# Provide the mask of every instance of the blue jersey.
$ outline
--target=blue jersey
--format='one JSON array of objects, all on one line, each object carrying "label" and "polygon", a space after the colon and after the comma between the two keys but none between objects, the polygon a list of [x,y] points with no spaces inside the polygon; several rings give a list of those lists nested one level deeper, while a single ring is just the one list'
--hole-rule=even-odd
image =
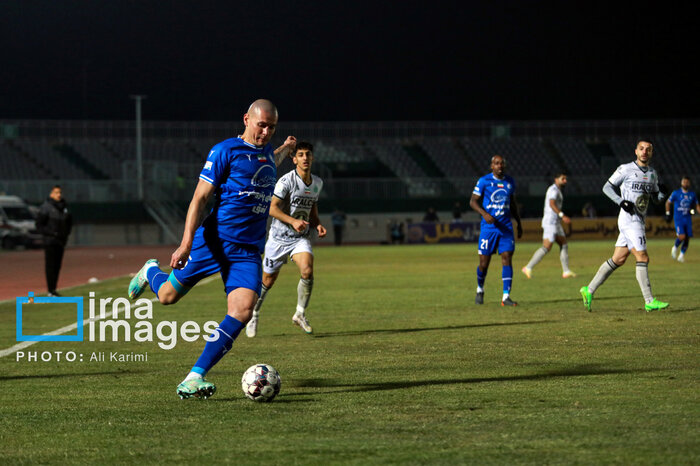
[{"label": "blue jersey", "polygon": [[240,137],[226,140],[214,146],[208,156],[199,178],[215,186],[215,206],[200,228],[210,233],[213,229],[219,237],[238,244],[254,246],[262,253],[264,249],[269,208],[277,178],[277,173],[272,146],[257,147],[244,141]]},{"label": "blue jersey", "polygon": [[673,204],[674,219],[678,222],[683,221],[690,221],[691,217],[690,210],[694,208],[697,205],[698,201],[696,194],[691,191],[685,192],[681,189],[676,189],[667,200]]},{"label": "blue jersey", "polygon": [[502,180],[497,179],[492,173],[484,176],[479,179],[473,191],[474,194],[482,197],[482,207],[496,220],[494,224],[489,224],[482,217],[481,226],[481,230],[496,230],[513,233],[513,229],[511,221],[510,205],[515,189],[515,180],[506,174]]}]

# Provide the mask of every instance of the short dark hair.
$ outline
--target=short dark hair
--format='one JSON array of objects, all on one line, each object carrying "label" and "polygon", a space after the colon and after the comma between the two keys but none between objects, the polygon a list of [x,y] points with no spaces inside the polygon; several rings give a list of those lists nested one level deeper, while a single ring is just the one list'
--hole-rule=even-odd
[{"label": "short dark hair", "polygon": [[557,171],[559,172],[555,172],[554,179],[558,178],[562,176],[568,176],[568,174],[564,171]]},{"label": "short dark hair", "polygon": [[51,188],[51,192],[52,191],[57,188],[60,189],[62,189],[61,185],[55,184],[57,185],[55,185]]},{"label": "short dark hair", "polygon": [[643,137],[639,138],[637,143],[635,147],[638,147],[641,142],[646,142],[654,146],[654,144],[651,138],[650,138]]},{"label": "short dark hair", "polygon": [[296,147],[294,153],[295,155],[297,151],[302,150],[307,150],[311,152],[313,152],[313,146],[310,142],[306,141],[303,141],[296,144]]},{"label": "short dark hair", "polygon": [[684,175],[683,177],[682,175],[681,181],[685,180],[686,179],[690,181],[691,181],[691,179],[688,175]]}]

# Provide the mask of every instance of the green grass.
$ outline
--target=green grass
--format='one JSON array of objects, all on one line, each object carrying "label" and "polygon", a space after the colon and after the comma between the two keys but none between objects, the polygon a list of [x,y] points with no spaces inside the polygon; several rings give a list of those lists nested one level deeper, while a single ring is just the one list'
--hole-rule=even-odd
[{"label": "green grass", "polygon": [[[231,352],[209,373],[219,392],[210,400],[178,400],[174,389],[201,352],[203,341],[179,342],[173,350],[162,350],[154,343],[118,342],[42,342],[23,351],[74,351],[88,356],[93,352],[148,352],[148,362],[17,362],[14,354],[0,359],[0,459],[2,463],[178,463],[193,462],[251,464],[490,464],[698,464],[700,460],[700,305],[697,298],[700,250],[691,247],[685,265],[670,260],[670,241],[650,241],[650,275],[655,296],[672,304],[665,312],[645,313],[632,262],[617,270],[597,292],[592,313],[585,312],[578,291],[612,253],[613,241],[571,243],[571,266],[579,278],[562,280],[557,252],[550,253],[535,269],[531,281],[518,272],[539,244],[518,244],[512,297],[521,303],[517,308],[501,308],[500,264],[494,259],[487,280],[485,306],[474,306],[476,245],[317,248],[314,292],[308,314],[316,335],[307,336],[291,323],[298,277],[294,265],[287,265],[265,303],[256,339],[240,336]],[[168,307],[154,305],[154,321],[221,320],[226,310],[222,287],[219,279],[196,287],[180,304]],[[257,404],[244,399],[239,380],[245,368],[260,361],[274,365],[283,376],[282,392],[272,404]],[[0,351],[15,344],[14,303],[0,305]],[[124,296],[128,278],[71,290],[73,295]],[[42,311],[41,328],[53,329],[65,325],[65,317]]]}]

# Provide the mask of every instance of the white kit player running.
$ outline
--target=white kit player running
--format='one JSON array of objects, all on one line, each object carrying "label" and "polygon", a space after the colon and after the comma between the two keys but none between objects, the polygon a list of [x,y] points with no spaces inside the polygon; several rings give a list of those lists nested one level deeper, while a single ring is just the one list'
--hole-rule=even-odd
[{"label": "white kit player running", "polygon": [[320,239],[326,236],[326,229],[320,222],[317,206],[318,199],[324,183],[319,177],[311,174],[311,166],[313,162],[313,145],[307,142],[301,142],[296,145],[293,161],[296,168],[279,179],[275,187],[269,215],[273,218],[265,250],[261,292],[253,311],[253,315],[246,327],[246,336],[256,337],[260,311],[267,293],[274,284],[282,267],[287,261],[288,256],[298,266],[301,277],[297,287],[297,302],[296,311],[292,318],[293,322],[308,334],[313,332],[305,314],[313,287],[313,253],[311,243],[312,231],[316,230]]},{"label": "white kit player running", "polygon": [[[635,152],[638,160],[626,164],[620,165],[604,186],[603,191],[610,199],[621,207],[618,219],[619,234],[612,257],[603,263],[589,285],[579,289],[586,309],[590,312],[594,293],[601,284],[619,267],[623,265],[631,252],[636,257],[636,276],[645,301],[645,310],[648,312],[665,308],[670,304],[654,299],[649,281],[648,268],[649,257],[646,248],[645,223],[647,209],[650,200],[660,204],[666,196],[666,188],[659,184],[657,172],[649,166],[653,153],[653,144],[647,140],[639,140]],[[615,189],[621,190],[619,196]]]},{"label": "white kit player running", "polygon": [[543,246],[536,250],[528,264],[520,270],[530,279],[532,275],[532,270],[551,249],[555,241],[560,247],[560,260],[562,268],[562,278],[569,278],[577,276],[569,268],[568,246],[566,236],[561,223],[571,224],[571,219],[562,212],[563,200],[563,190],[567,183],[567,175],[561,171],[554,178],[554,183],[548,189],[545,196],[544,211],[541,225],[543,229]]}]

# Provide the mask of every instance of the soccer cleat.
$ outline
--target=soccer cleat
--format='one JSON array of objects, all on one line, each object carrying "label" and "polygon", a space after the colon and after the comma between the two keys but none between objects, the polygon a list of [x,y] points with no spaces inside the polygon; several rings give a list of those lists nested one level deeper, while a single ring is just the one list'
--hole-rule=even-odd
[{"label": "soccer cleat", "polygon": [[149,267],[150,269],[151,264],[155,264],[155,266],[159,267],[159,261],[156,259],[149,259],[139,271],[132,279],[129,284],[128,290],[128,294],[129,298],[133,300],[139,297],[145,290],[148,284],[148,280],[146,276],[146,272]]},{"label": "soccer cleat", "polygon": [[525,274],[528,279],[532,278],[531,277],[531,272],[533,271],[526,266],[521,269],[521,271],[524,275]]},{"label": "soccer cleat", "polygon": [[252,338],[256,336],[257,332],[258,316],[254,314],[246,326],[246,335],[250,338]]},{"label": "soccer cleat", "polygon": [[684,254],[682,251],[678,256],[677,260],[679,261],[677,262],[685,262]]},{"label": "soccer cleat", "polygon": [[646,312],[649,312],[657,310],[663,309],[669,306],[669,303],[659,301],[655,297],[652,302],[648,303],[645,304],[645,308]]},{"label": "soccer cleat", "polygon": [[314,331],[313,330],[305,316],[301,314],[297,313],[295,313],[292,319],[294,324],[298,325],[305,333],[310,334]]},{"label": "soccer cleat", "polygon": [[575,278],[577,275],[573,272],[569,270],[564,272],[563,271],[562,278],[566,279],[567,278]]},{"label": "soccer cleat", "polygon": [[582,296],[584,305],[589,312],[593,311],[592,310],[591,306],[593,298],[593,294],[589,292],[588,288],[589,287],[585,286],[580,288],[580,292]]},{"label": "soccer cleat", "polygon": [[671,254],[672,258],[674,259],[678,258],[677,257],[678,248],[675,245],[672,247]]},{"label": "soccer cleat", "polygon": [[501,306],[517,306],[518,304],[518,303],[510,299],[512,298],[508,297],[506,299],[501,302]]},{"label": "soccer cleat", "polygon": [[214,395],[216,388],[214,384],[205,380],[204,378],[195,378],[193,379],[185,380],[178,385],[177,389],[177,393],[180,397],[180,399],[188,399],[192,397],[206,399]]},{"label": "soccer cleat", "polygon": [[477,292],[476,295],[475,300],[475,304],[480,305],[484,303],[484,292]]}]

